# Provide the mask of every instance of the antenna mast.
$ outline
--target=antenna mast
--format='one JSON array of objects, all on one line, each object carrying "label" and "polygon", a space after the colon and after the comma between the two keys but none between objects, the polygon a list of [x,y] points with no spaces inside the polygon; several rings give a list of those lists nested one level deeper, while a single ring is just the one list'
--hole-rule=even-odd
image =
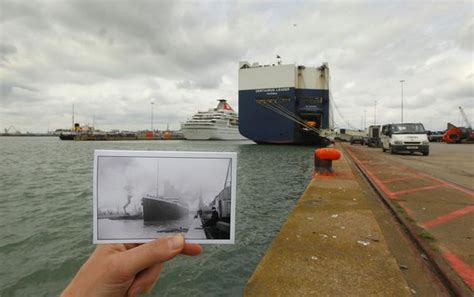
[{"label": "antenna mast", "polygon": [[156,193],[156,197],[159,197],[159,159],[157,159],[157,178]]},{"label": "antenna mast", "polygon": [[72,104],[72,130],[70,131],[74,132],[75,131],[74,118],[74,104]]}]

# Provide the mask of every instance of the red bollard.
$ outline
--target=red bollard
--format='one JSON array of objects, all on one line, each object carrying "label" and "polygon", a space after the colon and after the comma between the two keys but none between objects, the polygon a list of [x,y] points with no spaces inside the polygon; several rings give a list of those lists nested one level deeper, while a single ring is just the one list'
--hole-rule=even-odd
[{"label": "red bollard", "polygon": [[315,174],[322,175],[333,175],[332,162],[334,160],[339,160],[341,157],[341,153],[339,150],[332,148],[321,148],[323,149],[319,149],[315,150],[314,154],[314,158]]}]

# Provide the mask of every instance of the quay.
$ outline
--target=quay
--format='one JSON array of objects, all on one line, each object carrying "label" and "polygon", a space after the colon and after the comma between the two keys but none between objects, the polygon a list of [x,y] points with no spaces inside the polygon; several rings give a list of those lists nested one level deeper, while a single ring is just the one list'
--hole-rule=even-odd
[{"label": "quay", "polygon": [[[473,191],[467,187],[464,169],[469,170],[472,182],[473,170],[465,167],[473,166],[472,154],[473,146],[464,147],[455,157],[444,150],[460,150],[459,146],[451,146],[441,143],[434,145],[431,156],[393,155],[382,153],[381,149],[337,143],[336,148],[342,152],[342,159],[333,162],[334,176],[315,175],[264,256],[246,285],[244,296],[451,296],[471,296],[474,284],[473,280],[472,229],[474,221]],[[453,160],[459,164],[458,172],[450,174],[435,172],[435,176],[422,171],[432,172],[434,168],[454,167]],[[446,153],[451,158],[443,158]],[[426,160],[427,166],[421,165]]]},{"label": "quay", "polygon": [[195,217],[192,222],[190,227],[186,235],[186,238],[191,239],[199,239],[206,238],[205,231],[204,233],[204,229],[202,226],[201,220],[199,217]]}]

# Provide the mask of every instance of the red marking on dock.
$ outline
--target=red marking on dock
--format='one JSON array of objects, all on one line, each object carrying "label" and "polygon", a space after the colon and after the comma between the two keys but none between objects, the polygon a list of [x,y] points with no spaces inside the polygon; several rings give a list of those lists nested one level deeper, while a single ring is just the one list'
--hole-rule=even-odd
[{"label": "red marking on dock", "polygon": [[411,218],[415,218],[415,215],[411,208],[407,207],[404,202],[398,202],[398,203],[405,211]]},{"label": "red marking on dock", "polygon": [[385,168],[376,168],[371,171],[376,174],[391,172],[389,173],[396,172],[405,172],[407,171],[406,168],[396,167],[387,167]]},{"label": "red marking on dock", "polygon": [[445,248],[442,254],[444,258],[448,261],[451,266],[458,274],[471,289],[474,289],[474,271],[473,267],[463,261],[457,256],[448,251]]},{"label": "red marking on dock", "polygon": [[446,184],[446,186],[460,191],[474,198],[474,191],[471,190],[445,181],[424,173],[419,173],[419,175],[429,179],[431,179],[438,182]]},{"label": "red marking on dock", "polygon": [[351,156],[359,165],[366,173],[377,185],[378,187],[392,199],[394,199],[395,198],[392,192],[384,185],[382,181],[378,178],[370,171],[366,168],[354,154],[348,150],[348,151]]},{"label": "red marking on dock", "polygon": [[474,205],[471,205],[466,207],[452,212],[438,217],[434,219],[424,222],[420,223],[420,227],[421,226],[426,229],[429,229],[457,218],[465,215],[469,213],[474,212]]},{"label": "red marking on dock", "polygon": [[[392,200],[397,200],[399,206],[403,208],[408,216],[412,217],[416,221],[419,219],[413,211],[402,201],[398,199],[400,195],[413,193],[445,187],[449,189],[457,190],[457,193],[451,193],[457,197],[463,194],[467,195],[469,199],[474,199],[474,191],[470,189],[443,180],[410,168],[402,168],[390,165],[390,162],[386,162],[387,166],[382,167],[381,163],[376,161],[371,163],[366,160],[361,161],[355,156],[357,152],[345,147],[346,151],[369,179],[380,191],[384,193]],[[441,248],[441,254],[447,263],[472,290],[474,290],[474,267],[467,263],[459,256],[452,253],[441,245],[441,242],[436,245]],[[468,214],[474,212],[474,206],[468,202],[468,206],[462,208],[423,222],[417,222],[418,226],[428,229],[432,228]],[[423,179],[435,183],[430,186],[418,187],[410,189],[393,192],[388,189],[384,183],[388,183],[396,181],[410,180]],[[377,177],[380,174],[386,174],[387,172],[393,175],[383,181]],[[411,176],[400,176],[397,172],[407,174]],[[448,239],[444,238],[445,242],[455,243]]]},{"label": "red marking on dock", "polygon": [[441,187],[447,186],[447,184],[438,184],[440,185],[436,185],[430,186],[420,187],[404,190],[396,192],[391,193],[395,196],[411,193],[427,190],[434,189]]},{"label": "red marking on dock", "polygon": [[334,172],[328,172],[322,173],[314,171],[313,174],[312,178],[314,179],[317,178],[324,178],[328,179],[329,178],[333,178],[339,175]]},{"label": "red marking on dock", "polygon": [[410,175],[412,176],[407,176],[395,178],[384,180],[381,181],[384,183],[390,183],[398,181],[414,179],[421,179],[424,177],[420,177],[416,175]]}]

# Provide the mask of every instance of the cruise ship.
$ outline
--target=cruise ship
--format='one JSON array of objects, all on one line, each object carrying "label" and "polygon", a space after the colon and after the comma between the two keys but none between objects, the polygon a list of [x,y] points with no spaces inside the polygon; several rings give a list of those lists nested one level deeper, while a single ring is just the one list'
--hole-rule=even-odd
[{"label": "cruise ship", "polygon": [[238,125],[239,127],[239,122],[238,115],[224,99],[218,99],[219,102],[216,108],[210,109],[207,111],[200,111],[187,121],[181,125],[181,130],[185,139],[190,140],[241,140],[245,139],[239,132]]},{"label": "cruise ship", "polygon": [[297,144],[321,146],[327,146],[330,142],[326,136],[331,134],[332,124],[330,108],[329,71],[328,65],[325,63],[318,67],[307,67],[302,65],[290,64],[281,65],[281,61],[276,64],[268,65],[260,65],[256,63],[240,62],[239,73],[239,118],[240,122],[239,129],[242,135],[260,144]]}]

